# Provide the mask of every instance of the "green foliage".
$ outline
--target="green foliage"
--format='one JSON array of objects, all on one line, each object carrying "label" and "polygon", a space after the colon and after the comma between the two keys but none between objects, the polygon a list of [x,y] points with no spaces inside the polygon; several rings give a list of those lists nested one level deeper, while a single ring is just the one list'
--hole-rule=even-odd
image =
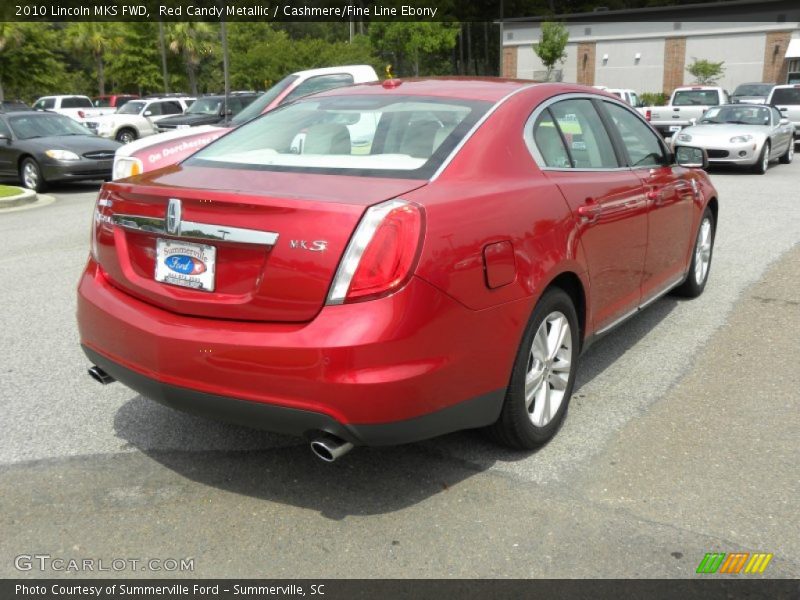
[{"label": "green foliage", "polygon": [[106,59],[106,75],[110,85],[110,90],[115,93],[121,92],[143,94],[155,91],[160,91],[163,86],[160,64],[160,58],[157,41],[158,32],[156,24],[151,22],[130,22],[121,28],[121,45],[124,50],[109,54]]},{"label": "green foliage", "polygon": [[724,61],[718,62],[712,62],[705,59],[698,59],[693,57],[693,62],[685,69],[695,78],[695,82],[699,84],[710,84],[715,82],[723,75],[725,70],[724,66]]},{"label": "green foliage", "polygon": [[369,28],[369,36],[373,46],[381,59],[392,64],[395,75],[409,74],[414,76],[439,74],[443,72],[450,72],[452,55],[460,29],[457,24],[441,22],[372,22]]},{"label": "green foliage", "polygon": [[642,103],[646,106],[665,106],[669,100],[669,96],[661,92],[645,92],[641,93],[639,97]]},{"label": "green foliage", "polygon": [[533,44],[533,50],[539,58],[546,69],[546,79],[549,81],[553,70],[556,64],[563,63],[567,56],[565,49],[569,38],[569,34],[565,26],[558,22],[544,21],[541,27],[541,34],[539,42]]}]

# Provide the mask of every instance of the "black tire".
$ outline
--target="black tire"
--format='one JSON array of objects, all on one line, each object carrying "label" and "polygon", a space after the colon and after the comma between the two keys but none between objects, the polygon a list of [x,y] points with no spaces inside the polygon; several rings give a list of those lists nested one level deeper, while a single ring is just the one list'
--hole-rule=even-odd
[{"label": "black tire", "polygon": [[[675,295],[691,298],[699,297],[703,292],[707,282],[713,255],[713,251],[715,236],[715,221],[712,211],[707,207],[701,218],[692,252],[692,258],[687,276],[683,283],[673,291]],[[698,252],[698,247],[702,241],[704,223],[709,222],[710,246],[707,257],[707,266],[701,278],[698,274],[698,261],[702,257]]]},{"label": "black tire", "polygon": [[[516,449],[529,450],[541,446],[552,438],[558,430],[565,416],[574,385],[579,360],[580,346],[580,334],[578,317],[573,302],[568,294],[559,288],[550,288],[542,295],[533,312],[527,326],[518,350],[504,404],[498,420],[488,428],[489,435],[500,444]],[[571,346],[570,366],[559,407],[547,423],[541,426],[534,424],[532,414],[526,406],[525,393],[525,384],[526,376],[533,365],[532,347],[534,342],[534,337],[547,318],[555,314],[565,317],[569,327],[569,342]],[[547,379],[543,378],[541,385],[548,386],[548,395],[553,389]],[[529,407],[533,410],[540,398],[535,398]]]},{"label": "black tire", "polygon": [[40,193],[47,189],[47,183],[44,178],[40,167],[37,161],[31,157],[27,157],[21,162],[20,167],[19,175],[22,186]]},{"label": "black tire", "polygon": [[115,140],[124,144],[130,143],[138,138],[137,132],[130,128],[124,128],[116,133]]},{"label": "black tire", "polygon": [[769,142],[767,141],[762,148],[762,152],[760,153],[759,158],[757,162],[753,167],[753,172],[757,174],[764,174],[767,172],[768,168],[769,159],[768,159],[771,147]]},{"label": "black tire", "polygon": [[789,144],[786,151],[779,159],[780,163],[785,164],[789,164],[792,162],[794,153],[794,147],[795,145],[793,139]]}]

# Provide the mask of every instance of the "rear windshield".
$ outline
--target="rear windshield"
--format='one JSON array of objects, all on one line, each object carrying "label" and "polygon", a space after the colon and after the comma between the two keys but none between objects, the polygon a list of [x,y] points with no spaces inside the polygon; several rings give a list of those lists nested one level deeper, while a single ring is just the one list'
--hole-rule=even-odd
[{"label": "rear windshield", "polygon": [[774,90],[771,102],[773,104],[791,104],[795,105],[800,104],[800,87],[795,88],[779,88]]},{"label": "rear windshield", "polygon": [[460,141],[492,104],[485,102],[406,96],[340,96],[303,100],[267,113],[214,142],[191,157],[184,164],[226,168],[428,179]]},{"label": "rear windshield", "polygon": [[767,96],[774,85],[768,84],[741,84],[734,91],[733,96]]},{"label": "rear windshield", "polygon": [[686,91],[676,91],[672,104],[674,106],[690,106],[695,105],[714,106],[720,104],[718,91],[714,90],[686,90]]}]

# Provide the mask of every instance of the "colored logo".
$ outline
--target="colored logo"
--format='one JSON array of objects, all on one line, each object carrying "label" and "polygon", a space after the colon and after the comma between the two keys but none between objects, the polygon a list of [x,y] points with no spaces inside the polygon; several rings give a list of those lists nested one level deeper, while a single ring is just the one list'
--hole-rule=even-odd
[{"label": "colored logo", "polygon": [[204,262],[191,256],[176,254],[166,258],[165,263],[168,268],[174,272],[186,275],[197,275],[206,271],[206,266]]},{"label": "colored logo", "polygon": [[752,553],[743,552],[741,553],[706,553],[697,568],[696,573],[703,574],[712,574],[716,573],[731,574],[737,574],[741,573],[752,574],[759,574],[764,573],[769,563],[773,557],[773,553]]}]

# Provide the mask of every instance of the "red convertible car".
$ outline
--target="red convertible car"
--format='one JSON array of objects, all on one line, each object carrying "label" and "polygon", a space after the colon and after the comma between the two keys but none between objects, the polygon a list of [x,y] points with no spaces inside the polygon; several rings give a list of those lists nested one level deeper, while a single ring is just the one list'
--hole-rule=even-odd
[{"label": "red convertible car", "polygon": [[652,128],[633,108],[603,92],[582,86],[495,79],[424,79],[361,85],[321,93],[270,112],[220,138],[177,165],[104,185],[96,204],[90,258],[78,286],[80,339],[95,379],[104,383],[117,380],[148,397],[177,408],[259,428],[305,436],[321,459],[334,460],[356,445],[399,444],[467,428],[487,427],[498,441],[513,448],[530,449],[553,437],[565,415],[582,353],[592,341],[669,291],[693,297],[703,292],[709,272],[718,210],[717,193],[702,169],[708,162],[702,149],[683,147],[675,157]]}]

